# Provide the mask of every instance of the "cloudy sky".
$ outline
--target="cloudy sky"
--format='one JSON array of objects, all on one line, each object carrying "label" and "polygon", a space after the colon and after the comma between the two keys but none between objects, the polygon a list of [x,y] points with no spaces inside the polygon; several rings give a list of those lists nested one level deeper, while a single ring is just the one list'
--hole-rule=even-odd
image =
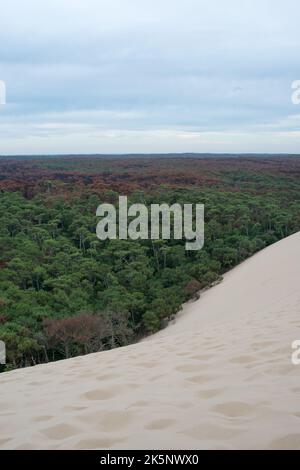
[{"label": "cloudy sky", "polygon": [[300,2],[296,0],[126,0],[0,0],[0,80],[5,80],[7,91],[7,104],[0,106],[0,154],[103,153],[152,152],[253,152],[300,153],[300,105],[293,105],[291,99],[291,83],[300,78],[299,58],[300,54]]}]

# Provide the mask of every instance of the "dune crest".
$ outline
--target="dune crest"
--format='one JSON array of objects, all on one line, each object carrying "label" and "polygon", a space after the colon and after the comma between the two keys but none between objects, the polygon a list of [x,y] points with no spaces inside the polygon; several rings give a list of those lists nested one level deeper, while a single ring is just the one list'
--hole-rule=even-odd
[{"label": "dune crest", "polygon": [[172,325],[145,341],[128,347],[6,373],[0,375],[0,449],[257,449],[300,449],[300,367],[292,364],[292,342],[300,338],[300,232],[257,254],[224,276],[222,283],[205,292],[197,302],[186,304]]}]

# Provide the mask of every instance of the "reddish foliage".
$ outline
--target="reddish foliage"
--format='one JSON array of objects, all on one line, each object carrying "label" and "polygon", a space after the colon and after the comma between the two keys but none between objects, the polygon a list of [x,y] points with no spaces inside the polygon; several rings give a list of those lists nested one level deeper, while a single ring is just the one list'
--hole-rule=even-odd
[{"label": "reddish foliage", "polygon": [[190,297],[196,296],[199,292],[201,288],[202,287],[200,282],[198,280],[194,279],[188,282],[188,283],[185,287],[185,294]]},{"label": "reddish foliage", "polygon": [[[258,156],[224,157],[204,156],[142,156],[138,157],[128,156],[119,157],[99,156],[84,157],[74,156],[64,157],[16,158],[0,158],[0,191],[20,191],[29,198],[42,191],[50,198],[62,195],[67,199],[84,194],[96,193],[100,194],[113,190],[119,193],[126,194],[136,190],[149,190],[164,186],[178,189],[190,187],[212,187],[222,190],[240,191],[240,180],[245,191],[245,182],[254,180],[262,173],[267,173],[274,176],[286,176],[300,179],[300,158],[291,156]],[[256,183],[255,191],[260,193],[261,189]],[[249,190],[254,191],[253,187],[249,184]]]},{"label": "reddish foliage", "polygon": [[77,316],[60,319],[45,319],[43,323],[45,336],[50,346],[58,349],[62,348],[68,358],[71,346],[75,344],[83,346],[85,354],[86,353],[93,349],[96,342],[98,350],[102,339],[107,333],[106,326],[103,317],[85,314],[82,314]]}]

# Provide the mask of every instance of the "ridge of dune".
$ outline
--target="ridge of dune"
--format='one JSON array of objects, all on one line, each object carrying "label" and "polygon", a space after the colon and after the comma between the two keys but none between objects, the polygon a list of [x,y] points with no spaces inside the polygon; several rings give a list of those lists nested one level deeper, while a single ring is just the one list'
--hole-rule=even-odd
[{"label": "ridge of dune", "polygon": [[202,294],[198,301],[186,304],[173,323],[164,330],[143,342],[114,350],[0,374],[0,449],[11,449],[300,449],[300,366],[291,364],[292,342],[300,338],[300,232],[263,250],[225,275],[221,283]]}]

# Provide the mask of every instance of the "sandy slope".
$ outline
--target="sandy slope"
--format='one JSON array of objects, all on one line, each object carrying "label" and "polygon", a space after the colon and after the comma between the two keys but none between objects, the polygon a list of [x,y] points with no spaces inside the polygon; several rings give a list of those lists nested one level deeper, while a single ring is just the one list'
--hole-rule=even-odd
[{"label": "sandy slope", "polygon": [[128,449],[141,448],[174,449],[289,448],[300,449],[300,367],[291,364],[291,342],[300,338],[300,233],[264,250],[226,275],[223,282],[205,293],[198,302],[187,304],[175,323],[149,340],[129,347],[4,374],[0,378],[0,448],[13,449],[41,448],[58,449],[113,448]]}]

